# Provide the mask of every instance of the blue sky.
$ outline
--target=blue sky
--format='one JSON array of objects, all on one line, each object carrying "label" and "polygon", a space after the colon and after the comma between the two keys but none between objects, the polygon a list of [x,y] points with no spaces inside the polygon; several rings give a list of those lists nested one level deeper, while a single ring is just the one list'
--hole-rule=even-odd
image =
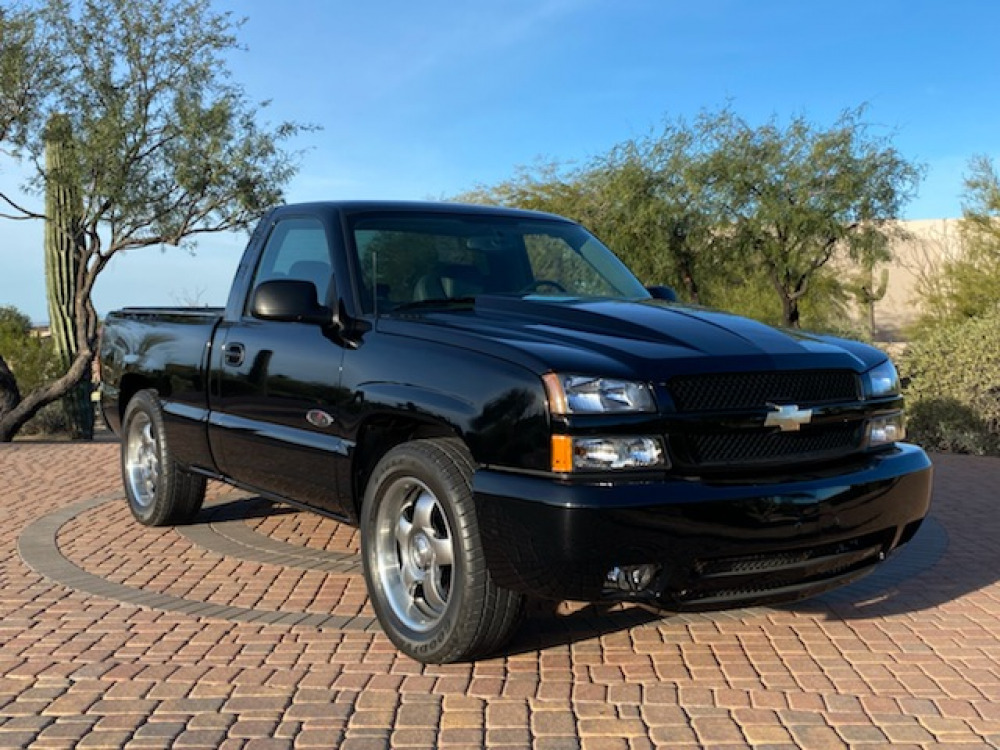
[{"label": "blue sky", "polygon": [[[361,3],[338,0],[217,0],[215,7],[248,18],[239,36],[248,49],[231,57],[232,73],[254,99],[271,99],[266,118],[316,123],[323,130],[303,135],[295,146],[306,150],[301,170],[286,192],[289,201],[346,198],[438,199],[513,176],[517,168],[544,160],[583,162],[625,139],[645,134],[665,121],[727,104],[752,123],[803,114],[820,126],[832,123],[843,110],[868,103],[867,122],[928,171],[916,199],[904,209],[907,219],[960,216],[963,171],[972,154],[1000,155],[1000,50],[994,38],[1000,25],[1000,4],[991,1],[851,0],[816,2],[805,0],[497,0],[490,2],[371,0]],[[202,238],[193,256],[178,249],[136,251],[115,259],[99,282],[94,297],[101,312],[127,304],[222,304],[243,243],[243,236]],[[14,304],[39,321],[46,320],[40,227],[0,221],[0,304]],[[0,163],[0,185],[7,190],[18,183],[16,164]]]}]

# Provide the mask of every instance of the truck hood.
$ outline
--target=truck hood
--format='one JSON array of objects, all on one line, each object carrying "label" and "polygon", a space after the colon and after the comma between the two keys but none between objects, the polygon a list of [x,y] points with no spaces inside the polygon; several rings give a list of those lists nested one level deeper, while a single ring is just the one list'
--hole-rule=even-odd
[{"label": "truck hood", "polygon": [[435,308],[397,313],[379,322],[382,331],[458,346],[522,364],[539,373],[550,370],[661,381],[677,374],[785,369],[850,369],[860,373],[880,363],[887,357],[874,347],[842,339],[781,330],[738,316],[659,301],[589,300],[480,296],[473,305],[449,309]]}]

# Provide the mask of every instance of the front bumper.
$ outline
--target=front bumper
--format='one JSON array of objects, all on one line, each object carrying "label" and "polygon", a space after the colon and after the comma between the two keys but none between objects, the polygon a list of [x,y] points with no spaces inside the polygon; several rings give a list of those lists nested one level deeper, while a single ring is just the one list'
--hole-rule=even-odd
[{"label": "front bumper", "polygon": [[[922,449],[901,443],[892,450],[874,455],[848,470],[786,480],[733,483],[671,479],[645,482],[587,483],[481,469],[475,476],[473,489],[487,564],[498,585],[547,598],[587,601],[634,600],[673,610],[702,609],[795,600],[840,585],[867,573],[890,552],[911,538],[929,509],[932,467]],[[642,577],[641,585],[622,585],[622,573],[638,569],[653,573]]]}]

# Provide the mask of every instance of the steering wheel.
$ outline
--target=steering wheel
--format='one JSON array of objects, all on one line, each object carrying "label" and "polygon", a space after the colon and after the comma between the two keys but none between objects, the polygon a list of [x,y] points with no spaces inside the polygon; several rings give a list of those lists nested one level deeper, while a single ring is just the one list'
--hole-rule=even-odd
[{"label": "steering wheel", "polygon": [[536,279],[522,288],[519,292],[519,294],[526,294],[537,291],[545,287],[550,287],[561,293],[567,293],[567,289],[562,284],[557,281],[549,279]]}]

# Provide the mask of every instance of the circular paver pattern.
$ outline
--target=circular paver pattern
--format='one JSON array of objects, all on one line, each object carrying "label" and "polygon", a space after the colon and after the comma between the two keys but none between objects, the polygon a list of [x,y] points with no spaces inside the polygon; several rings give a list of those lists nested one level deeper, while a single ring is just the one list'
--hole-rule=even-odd
[{"label": "circular paver pattern", "polygon": [[[303,625],[335,630],[368,630],[376,626],[363,586],[356,531],[332,520],[256,497],[244,496],[207,506],[192,524],[168,529],[148,528],[132,521],[121,494],[111,494],[76,503],[39,519],[27,527],[18,541],[23,559],[36,571],[75,590],[136,605],[208,618],[282,625]],[[805,606],[811,610],[863,605],[869,601],[880,601],[896,582],[909,579],[932,566],[947,547],[947,534],[935,520],[929,518],[912,542],[860,582],[809,601]],[[773,609],[763,606],[706,613],[664,614],[665,618],[687,622],[747,619],[765,615]],[[658,616],[643,609],[617,606],[636,624],[654,621]],[[109,524],[120,530],[111,544],[106,540]]]},{"label": "circular paver pattern", "polygon": [[355,531],[330,520],[212,486],[213,501],[190,527],[150,529],[134,523],[120,495],[115,445],[17,445],[0,449],[0,491],[9,513],[0,535],[0,747],[259,748],[531,747],[540,750],[635,750],[659,747],[763,748],[1000,747],[1000,516],[994,509],[1000,462],[987,459],[937,457],[933,515],[910,544],[866,579],[827,595],[787,606],[684,615],[652,614],[636,607],[536,606],[507,650],[473,664],[421,665],[399,654],[373,621],[357,564]]},{"label": "circular paver pattern", "polygon": [[[261,499],[242,499],[206,508],[191,526],[176,527],[178,534],[133,523],[121,495],[110,495],[76,503],[29,524],[18,542],[22,557],[34,570],[75,590],[140,606],[210,618],[284,625],[308,625],[323,629],[364,630],[374,627],[374,619],[367,607],[357,554],[349,549],[342,552],[299,547],[255,533],[244,522],[271,509],[271,503]],[[121,530],[110,543],[106,536],[109,524]]]}]

